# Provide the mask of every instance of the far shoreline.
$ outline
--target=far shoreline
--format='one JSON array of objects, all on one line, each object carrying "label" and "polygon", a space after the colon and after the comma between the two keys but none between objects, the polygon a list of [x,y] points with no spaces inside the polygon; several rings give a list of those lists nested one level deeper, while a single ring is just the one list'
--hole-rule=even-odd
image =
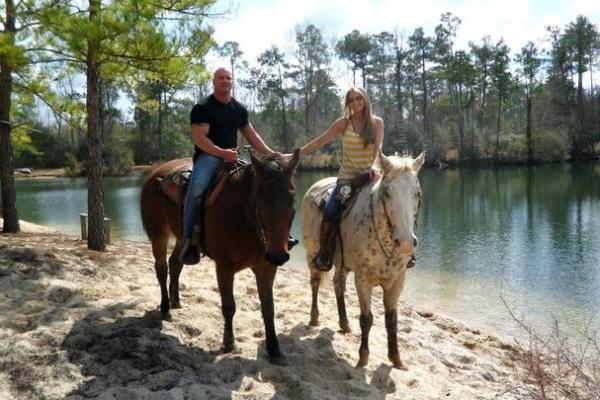
[{"label": "far shoreline", "polygon": [[[438,170],[443,169],[471,168],[480,169],[522,167],[563,164],[575,164],[596,163],[600,162],[600,156],[590,156],[592,157],[564,160],[535,160],[531,162],[523,161],[497,161],[488,159],[474,160],[452,160],[448,161],[432,160],[426,163],[425,168]],[[70,178],[77,178],[86,177],[86,174],[78,175],[70,175],[66,172],[66,168],[15,168],[14,175],[15,179],[37,179]],[[132,166],[128,173],[121,175],[103,175],[108,177],[145,176],[156,166],[163,162],[163,161],[152,164],[142,165],[136,165]],[[300,165],[297,170],[306,172],[323,171],[337,171],[338,167],[329,165],[318,166],[316,165]],[[31,171],[29,173],[25,173],[18,171],[23,169]]]}]

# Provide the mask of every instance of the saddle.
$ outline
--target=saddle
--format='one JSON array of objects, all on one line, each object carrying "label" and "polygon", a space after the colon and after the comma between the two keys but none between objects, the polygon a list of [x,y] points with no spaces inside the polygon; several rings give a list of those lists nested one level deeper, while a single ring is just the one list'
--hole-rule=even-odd
[{"label": "saddle", "polygon": [[[345,213],[352,208],[360,191],[369,181],[369,176],[367,172],[350,180],[341,180],[341,186],[335,194],[342,203],[342,207],[340,210],[339,215],[336,216],[335,221],[340,221]],[[324,208],[327,200],[332,194],[335,187],[335,182],[332,183],[324,187],[319,191],[312,195],[312,202],[321,210]]]},{"label": "saddle", "polygon": [[[192,162],[173,169],[162,178],[157,178],[160,188],[171,200],[180,205],[183,205],[193,168]],[[223,162],[218,168],[213,179],[204,194],[204,204],[208,206],[212,205],[217,201],[218,197],[226,183],[233,174],[237,173],[246,166],[250,162],[240,159],[234,163],[229,163]]]}]

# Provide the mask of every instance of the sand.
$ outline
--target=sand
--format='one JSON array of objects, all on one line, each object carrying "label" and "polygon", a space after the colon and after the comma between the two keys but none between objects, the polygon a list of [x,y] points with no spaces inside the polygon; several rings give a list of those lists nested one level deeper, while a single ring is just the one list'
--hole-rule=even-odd
[{"label": "sand", "polygon": [[321,288],[321,326],[309,327],[310,290],[307,270],[280,267],[274,289],[277,330],[282,352],[287,356],[288,366],[271,365],[266,356],[263,325],[254,277],[248,269],[236,275],[235,294],[238,309],[234,319],[236,350],[226,355],[220,352],[223,324],[213,262],[209,260],[183,268],[181,293],[182,309],[173,310],[172,322],[161,321],[158,309],[160,293],[154,270],[150,246],[145,242],[115,241],[104,254],[87,250],[86,244],[75,237],[23,222],[22,233],[15,235],[0,234],[0,399],[428,399],[524,399],[525,387],[518,377],[517,353],[511,343],[431,312],[401,302],[399,306],[399,347],[406,371],[393,369],[388,361],[381,291],[375,289],[373,303],[374,324],[370,337],[371,356],[367,368],[356,368],[360,338],[358,303],[352,280],[348,280],[347,303],[352,332],[346,335],[339,332],[336,307],[331,285]]}]

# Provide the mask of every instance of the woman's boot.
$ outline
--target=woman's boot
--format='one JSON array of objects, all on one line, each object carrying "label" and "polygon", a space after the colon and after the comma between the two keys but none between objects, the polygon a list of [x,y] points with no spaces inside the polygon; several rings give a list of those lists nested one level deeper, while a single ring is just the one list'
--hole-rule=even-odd
[{"label": "woman's boot", "polygon": [[320,229],[320,239],[319,237],[320,248],[314,260],[314,264],[316,268],[322,271],[328,271],[332,268],[333,262],[333,257],[335,250],[335,223],[327,221],[322,221]]}]

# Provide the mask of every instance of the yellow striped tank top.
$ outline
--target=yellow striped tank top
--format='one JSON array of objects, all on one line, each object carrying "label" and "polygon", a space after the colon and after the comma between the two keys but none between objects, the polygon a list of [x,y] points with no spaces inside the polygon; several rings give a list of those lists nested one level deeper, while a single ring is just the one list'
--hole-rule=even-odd
[{"label": "yellow striped tank top", "polygon": [[343,135],[342,148],[342,160],[341,167],[338,174],[338,179],[350,179],[368,172],[373,160],[374,144],[370,144],[365,148],[363,144],[363,138],[358,134],[354,130],[350,121]]}]

